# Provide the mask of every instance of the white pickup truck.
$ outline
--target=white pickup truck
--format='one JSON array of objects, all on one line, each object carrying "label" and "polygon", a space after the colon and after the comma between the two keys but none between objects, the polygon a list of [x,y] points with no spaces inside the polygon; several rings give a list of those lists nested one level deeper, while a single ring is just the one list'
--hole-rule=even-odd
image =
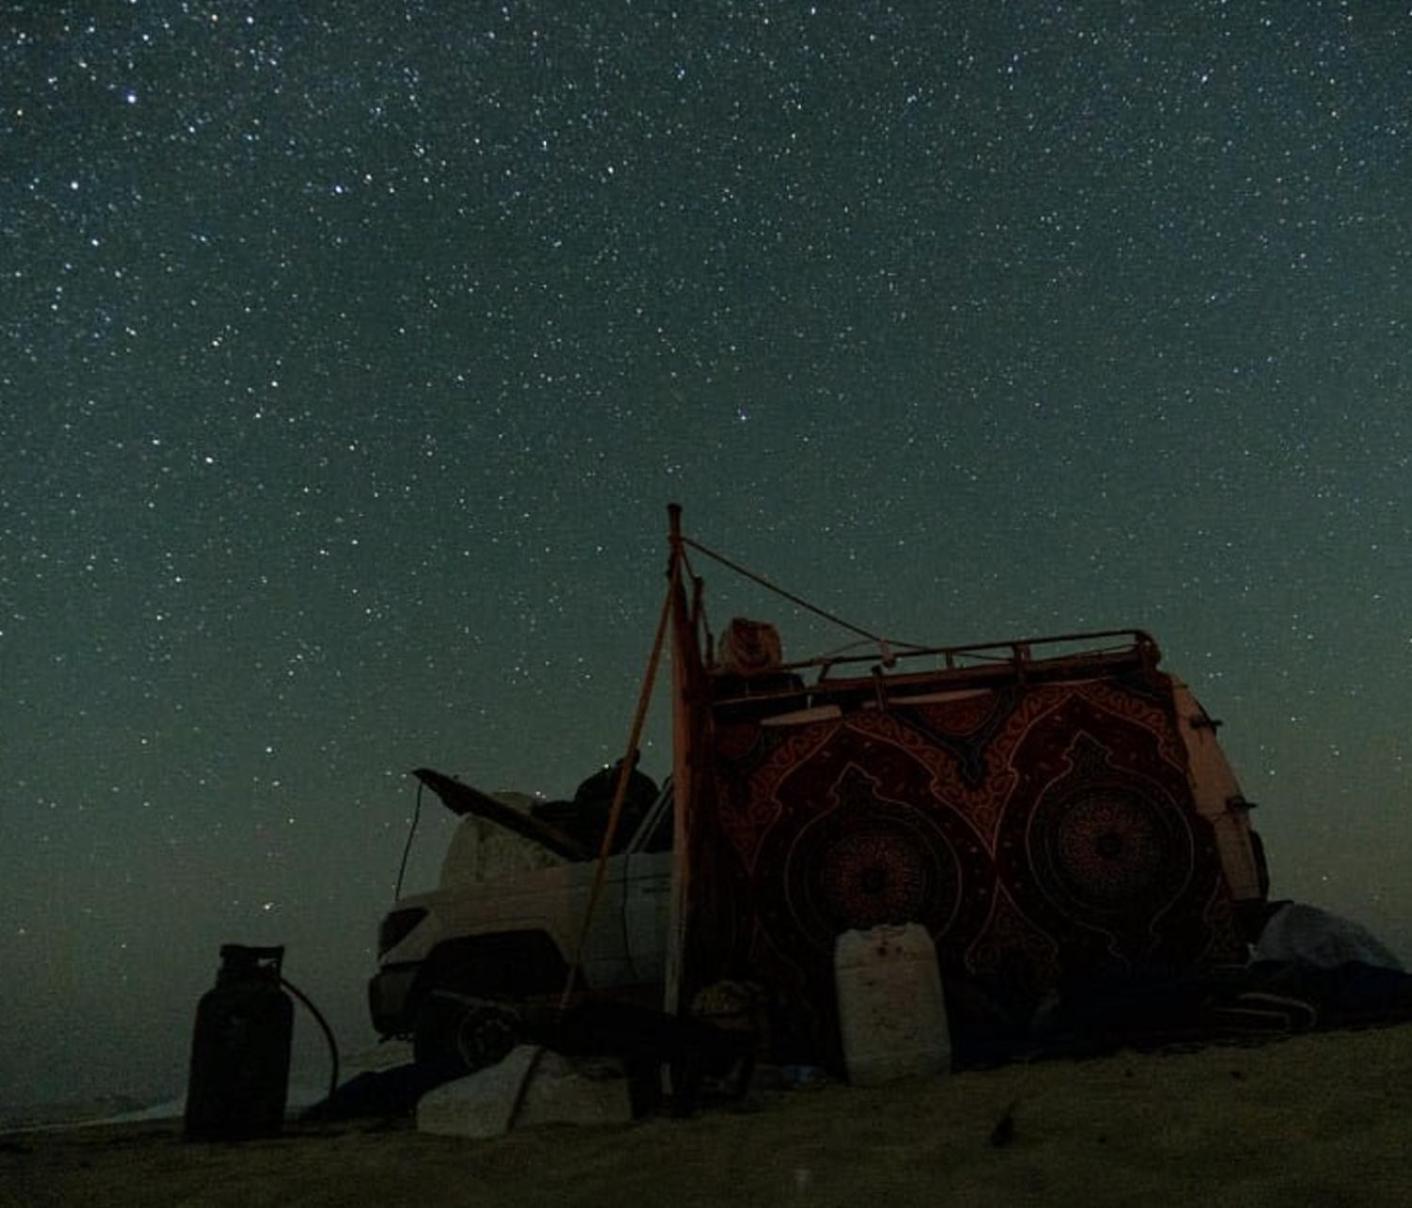
[{"label": "white pickup truck", "polygon": [[[379,927],[379,970],[368,985],[372,1022],[381,1036],[412,1036],[418,1063],[437,1065],[449,1073],[469,1072],[497,1061],[516,1043],[522,1011],[555,1002],[565,986],[596,873],[596,849],[510,803],[427,768],[413,773],[462,819],[451,842],[436,890],[400,897]],[[644,801],[637,823],[607,859],[604,880],[583,948],[576,986],[588,995],[605,992],[658,1005],[665,969],[673,837],[672,793],[669,786]]]}]

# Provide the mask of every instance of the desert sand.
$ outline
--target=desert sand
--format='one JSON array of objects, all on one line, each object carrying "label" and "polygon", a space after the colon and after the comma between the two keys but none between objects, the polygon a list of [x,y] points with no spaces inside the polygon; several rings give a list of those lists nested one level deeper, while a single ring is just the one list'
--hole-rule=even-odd
[{"label": "desert sand", "polygon": [[891,1208],[912,1204],[1184,1204],[1366,1206],[1412,1204],[1412,1025],[1309,1035],[1261,1045],[1030,1063],[864,1090],[835,1085],[810,1090],[755,1092],[740,1108],[601,1128],[550,1127],[483,1142],[419,1135],[409,1122],[294,1126],[280,1139],[233,1145],[185,1144],[175,1122],[8,1134],[0,1140],[0,1206],[214,1205],[571,1205],[801,1205]]}]

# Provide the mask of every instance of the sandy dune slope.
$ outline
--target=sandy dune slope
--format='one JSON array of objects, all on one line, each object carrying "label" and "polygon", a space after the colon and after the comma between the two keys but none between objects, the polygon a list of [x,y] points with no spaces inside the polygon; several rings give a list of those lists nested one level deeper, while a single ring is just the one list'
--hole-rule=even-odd
[{"label": "sandy dune slope", "polygon": [[0,1140],[0,1205],[232,1205],[548,1205],[842,1205],[1227,1203],[1243,1205],[1404,1205],[1412,1199],[1412,1025],[1395,1028],[1308,1036],[1254,1048],[1223,1046],[1190,1052],[1039,1063],[869,1090],[839,1088],[755,1095],[743,1110],[599,1129],[550,1128],[483,1143],[419,1135],[408,1126],[343,1125],[295,1129],[285,1138],[236,1146],[187,1145],[172,1124],[93,1127],[69,1132],[13,1134]]}]

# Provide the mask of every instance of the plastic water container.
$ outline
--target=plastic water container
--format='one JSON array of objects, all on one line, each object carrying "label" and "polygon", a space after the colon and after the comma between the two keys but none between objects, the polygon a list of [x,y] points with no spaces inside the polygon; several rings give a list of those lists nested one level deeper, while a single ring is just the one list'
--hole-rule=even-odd
[{"label": "plastic water container", "polygon": [[945,1001],[933,942],[924,926],[911,923],[845,932],[838,937],[835,948],[835,977],[844,1061],[849,1081],[856,1085],[874,1085],[908,1077],[932,1075],[950,1068],[951,1047]]}]

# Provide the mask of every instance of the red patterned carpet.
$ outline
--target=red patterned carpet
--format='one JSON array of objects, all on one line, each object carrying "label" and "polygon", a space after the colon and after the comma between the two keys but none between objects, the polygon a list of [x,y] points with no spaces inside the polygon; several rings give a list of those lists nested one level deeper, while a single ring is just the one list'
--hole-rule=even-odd
[{"label": "red patterned carpet", "polygon": [[832,1063],[837,1059],[833,980],[833,942],[843,930],[909,921],[924,923],[935,942],[959,1041],[1021,1030],[1043,995],[1068,980],[1190,968],[1240,958],[1242,950],[1210,825],[1194,809],[1167,676],[1144,669],[1119,676],[987,689],[943,699],[881,709],[846,703],[841,716],[781,725],[722,717],[713,728],[708,787],[688,826],[693,874],[687,970],[690,988],[724,978],[751,978],[771,988],[795,1027],[784,1043]]}]

